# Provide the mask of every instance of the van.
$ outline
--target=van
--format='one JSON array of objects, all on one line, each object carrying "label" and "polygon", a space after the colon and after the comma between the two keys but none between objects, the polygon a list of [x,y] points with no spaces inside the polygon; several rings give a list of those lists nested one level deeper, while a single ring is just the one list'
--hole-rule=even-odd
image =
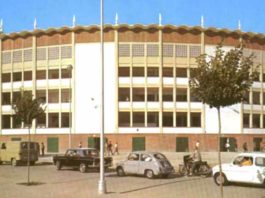
[{"label": "van", "polygon": [[[19,164],[27,164],[28,158],[28,142],[26,141],[8,141],[6,142],[0,142],[0,164],[2,164],[4,162],[9,162],[14,166],[15,166]],[[39,151],[39,144],[36,142],[30,142],[30,164],[33,166],[38,159]]]}]

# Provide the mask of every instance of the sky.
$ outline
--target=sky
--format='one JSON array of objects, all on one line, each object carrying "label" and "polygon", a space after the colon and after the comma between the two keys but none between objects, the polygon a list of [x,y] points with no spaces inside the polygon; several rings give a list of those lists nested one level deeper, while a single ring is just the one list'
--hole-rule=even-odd
[{"label": "sky", "polygon": [[[204,18],[204,27],[226,28],[232,30],[237,29],[239,19],[241,24],[241,30],[245,32],[265,33],[265,0],[104,0],[104,22],[107,24],[114,24],[116,12],[118,15],[120,24],[159,24],[159,13],[161,13],[163,25],[169,24],[178,26],[182,25],[193,26],[200,25],[202,15]],[[8,34],[14,32],[29,31],[33,30],[35,17],[38,29],[57,28],[64,26],[72,26],[72,19],[75,14],[77,25],[91,25],[100,24],[100,0],[0,0],[0,18],[3,22],[4,33]]]}]

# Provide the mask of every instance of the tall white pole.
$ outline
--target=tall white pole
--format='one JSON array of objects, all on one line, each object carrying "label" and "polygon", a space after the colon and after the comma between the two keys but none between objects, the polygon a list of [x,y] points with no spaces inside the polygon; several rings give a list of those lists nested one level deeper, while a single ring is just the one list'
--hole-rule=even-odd
[{"label": "tall white pole", "polygon": [[100,0],[100,36],[101,44],[100,42],[101,62],[101,103],[100,107],[101,107],[100,115],[101,119],[100,136],[100,177],[98,185],[98,193],[101,194],[105,194],[106,192],[106,184],[104,176],[104,39],[103,35],[104,21],[104,8],[103,3],[104,5],[104,0]]}]

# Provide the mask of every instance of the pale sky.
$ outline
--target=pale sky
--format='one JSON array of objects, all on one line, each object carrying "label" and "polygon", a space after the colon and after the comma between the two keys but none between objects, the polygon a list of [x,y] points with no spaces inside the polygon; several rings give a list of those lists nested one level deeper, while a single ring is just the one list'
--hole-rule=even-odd
[{"label": "pale sky", "polygon": [[[119,19],[119,23],[126,24],[158,24],[159,12],[162,16],[162,24],[183,25],[193,26],[200,25],[201,16],[203,15],[205,27],[228,28],[226,29],[234,30],[238,28],[238,21],[240,20],[242,31],[246,32],[250,31],[260,33],[265,33],[265,1],[261,0],[104,0],[105,10],[105,23],[111,24],[115,24],[115,14],[118,13]],[[73,15],[75,15],[77,25],[91,25],[100,23],[100,0],[0,0],[0,19],[3,19],[4,29],[4,33],[18,32],[26,30],[31,31],[33,28],[34,19],[37,18],[37,27],[40,29],[46,29],[50,27],[58,28],[64,26],[71,26]]]}]

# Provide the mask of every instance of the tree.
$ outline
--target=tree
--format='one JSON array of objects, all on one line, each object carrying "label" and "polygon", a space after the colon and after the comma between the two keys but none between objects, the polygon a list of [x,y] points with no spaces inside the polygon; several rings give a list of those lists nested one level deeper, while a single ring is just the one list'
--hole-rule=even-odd
[{"label": "tree", "polygon": [[[220,178],[222,179],[221,155],[220,150],[221,126],[220,108],[228,106],[242,102],[244,100],[244,96],[248,93],[249,89],[252,84],[254,79],[257,75],[256,69],[254,69],[253,54],[249,56],[243,56],[243,46],[233,48],[227,52],[223,51],[221,43],[216,48],[215,55],[211,56],[204,54],[196,58],[196,60],[198,67],[191,71],[191,77],[189,82],[192,94],[193,94],[205,104],[207,104],[212,108],[216,108],[218,113],[218,160],[220,172]],[[221,196],[223,198],[223,187],[221,182],[220,188]]]},{"label": "tree", "polygon": [[31,93],[29,92],[24,92],[24,90],[21,90],[20,95],[12,106],[13,109],[15,113],[16,118],[20,120],[24,123],[24,125],[28,127],[28,149],[27,147],[28,153],[27,165],[28,167],[28,173],[27,184],[30,185],[30,141],[31,143],[30,134],[30,129],[32,126],[32,121],[37,118],[38,118],[43,114],[44,114],[45,109],[43,107],[41,100],[37,99],[34,99]]}]

